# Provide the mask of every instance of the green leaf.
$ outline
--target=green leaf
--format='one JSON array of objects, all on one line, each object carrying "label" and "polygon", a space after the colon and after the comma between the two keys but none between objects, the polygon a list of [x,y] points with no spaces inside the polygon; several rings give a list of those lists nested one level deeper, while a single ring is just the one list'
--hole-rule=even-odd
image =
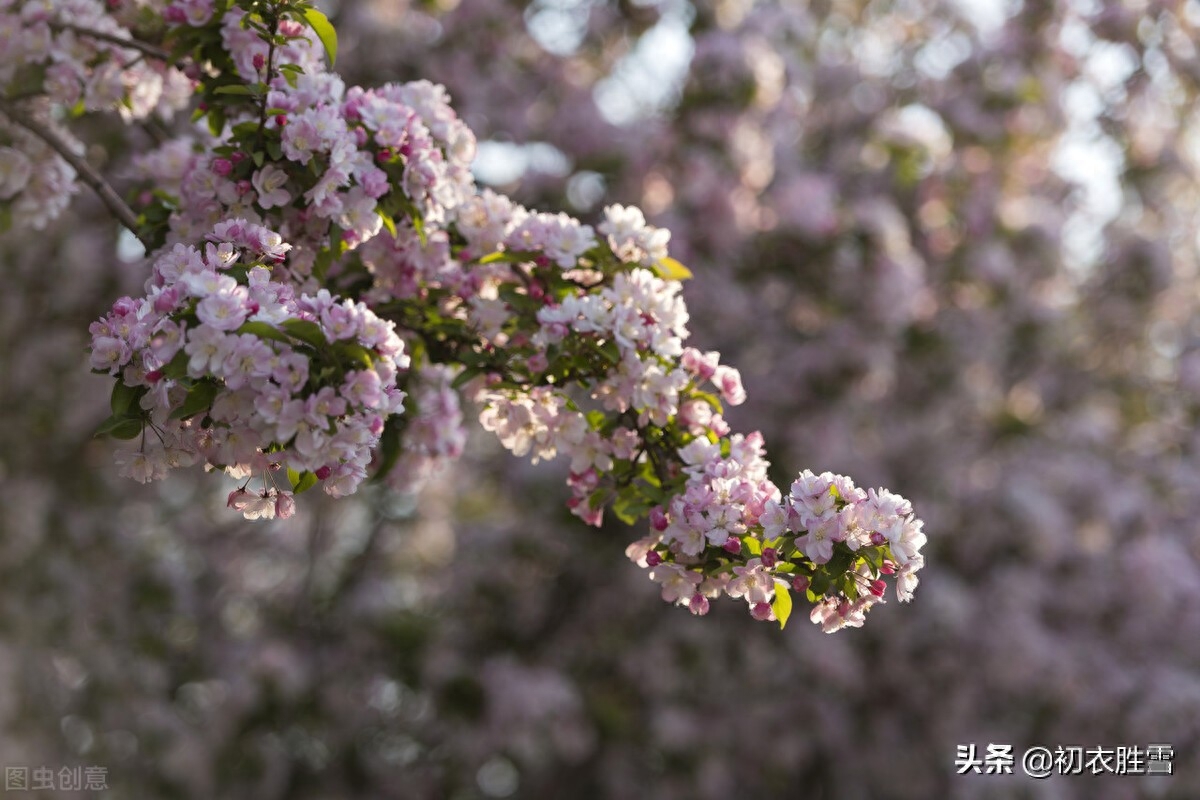
[{"label": "green leaf", "polygon": [[613,512],[621,521],[628,525],[633,525],[642,516],[647,513],[653,504],[640,495],[635,487],[630,486],[623,490],[612,505]]},{"label": "green leaf", "polygon": [[124,384],[119,378],[114,384],[110,400],[111,413],[115,417],[122,417],[129,416],[128,412],[145,391],[145,387],[130,387]]},{"label": "green leaf", "polygon": [[198,382],[191,388],[180,406],[173,410],[169,417],[171,419],[186,419],[195,415],[200,412],[210,409],[220,387],[212,380],[207,379]]},{"label": "green leaf", "polygon": [[717,414],[724,414],[723,406],[720,400],[715,394],[697,389],[693,389],[691,393],[694,398],[703,400],[709,404]]},{"label": "green leaf", "polygon": [[222,136],[226,122],[226,116],[224,112],[221,108],[211,108],[207,113],[207,120],[209,129],[213,136],[218,138]]},{"label": "green leaf", "polygon": [[772,610],[774,614],[779,622],[781,630],[784,628],[791,614],[793,605],[789,589],[784,581],[776,580],[776,588],[775,595],[772,605]]},{"label": "green leaf", "polygon": [[214,95],[256,96],[256,92],[246,85],[240,84],[221,85],[212,91]]},{"label": "green leaf", "polygon": [[480,367],[471,367],[464,370],[453,380],[451,387],[455,389],[459,389],[475,377],[483,373],[484,370]]},{"label": "green leaf", "polygon": [[406,418],[402,415],[392,415],[387,418],[380,440],[379,449],[379,466],[371,481],[376,482],[381,482],[393,468],[397,462],[401,453],[402,445],[402,437]]},{"label": "green leaf", "polygon": [[667,257],[655,262],[654,267],[659,276],[667,280],[684,281],[693,277],[692,272],[688,268],[678,261],[669,257]]},{"label": "green leaf", "polygon": [[381,219],[385,228],[394,240],[397,236],[397,232],[395,223],[391,216],[385,212],[382,208],[377,207],[377,212]]},{"label": "green leaf", "polygon": [[606,487],[602,487],[595,490],[589,497],[587,502],[590,509],[595,510],[600,508],[607,503],[611,495],[611,490]]},{"label": "green leaf", "polygon": [[373,368],[373,362],[371,351],[359,344],[352,342],[341,343],[337,346],[340,353],[360,365],[367,369]]},{"label": "green leaf", "polygon": [[315,347],[320,348],[327,344],[325,337],[318,324],[310,320],[289,319],[282,323],[281,327],[291,336]]},{"label": "green leaf", "polygon": [[186,376],[189,357],[182,348],[162,370],[164,378],[177,380]]},{"label": "green leaf", "polygon": [[744,536],[742,542],[751,555],[756,556],[761,556],[762,548],[761,542],[756,537],[750,536]]},{"label": "green leaf", "polygon": [[329,57],[331,67],[336,63],[338,45],[336,31],[324,13],[314,8],[309,8],[304,11],[305,20],[318,36]]},{"label": "green leaf", "polygon": [[307,471],[300,473],[291,468],[288,468],[287,474],[295,494],[299,494],[313,487],[318,481],[317,477],[312,471]]},{"label": "green leaf", "polygon": [[250,334],[262,339],[268,339],[290,344],[292,340],[284,333],[268,323],[259,321],[249,321],[242,324],[235,332],[239,334]]},{"label": "green leaf", "polygon": [[606,340],[599,348],[600,355],[608,362],[613,365],[619,364],[621,359],[620,350],[618,344],[613,340]]},{"label": "green leaf", "polygon": [[118,416],[109,416],[97,429],[93,436],[98,437],[107,435],[117,439],[128,440],[135,438],[142,433],[144,422],[140,417]]}]

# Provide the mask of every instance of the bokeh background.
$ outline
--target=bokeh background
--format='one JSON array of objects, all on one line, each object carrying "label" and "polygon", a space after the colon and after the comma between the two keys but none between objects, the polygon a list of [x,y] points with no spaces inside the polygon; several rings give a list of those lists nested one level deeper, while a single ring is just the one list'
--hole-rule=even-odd
[{"label": "bokeh background", "polygon": [[[252,524],[222,508],[227,485],[197,471],[146,487],[114,476],[111,443],[90,438],[107,411],[107,380],[86,370],[86,324],[146,277],[92,197],[80,194],[72,213],[48,232],[10,231],[0,247],[0,759],[6,765],[105,765],[112,798],[898,798],[1200,798],[1200,391],[1198,119],[1200,4],[1194,0],[813,0],[806,2],[647,0],[346,0],[324,4],[341,31],[340,71],[357,84],[424,78],[444,83],[481,141],[477,177],[527,204],[593,219],[610,202],[640,204],[697,277],[686,286],[694,343],[741,367],[751,397],[730,422],[765,433],[778,483],[804,468],[836,470],[907,495],[926,522],[928,563],[913,605],[877,607],[865,628],[826,636],[799,616],[785,631],[753,622],[738,603],[718,603],[705,619],[667,605],[622,550],[638,534],[617,524],[586,529],[564,510],[561,465],[525,466],[476,432],[464,459],[415,498],[368,490],[346,501],[305,503],[296,519]],[[959,775],[956,746],[1173,746],[1174,777]],[[151,141],[116,126],[93,130],[90,155],[121,183],[132,154]]]}]

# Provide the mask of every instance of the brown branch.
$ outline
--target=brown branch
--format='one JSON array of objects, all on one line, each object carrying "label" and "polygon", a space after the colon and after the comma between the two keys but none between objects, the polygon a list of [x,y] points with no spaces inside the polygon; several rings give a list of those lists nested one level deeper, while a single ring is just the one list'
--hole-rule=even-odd
[{"label": "brown branch", "polygon": [[68,23],[55,22],[50,24],[52,29],[73,32],[82,36],[107,42],[128,49],[136,50],[149,57],[165,62],[169,62],[171,57],[167,51],[136,39],[129,39],[109,33],[88,28]]},{"label": "brown branch", "polygon": [[81,181],[93,189],[114,217],[135,235],[148,252],[152,249],[149,242],[138,233],[137,216],[96,168],[78,154],[51,128],[17,105],[0,100],[0,110],[11,120],[41,140],[75,169]]}]

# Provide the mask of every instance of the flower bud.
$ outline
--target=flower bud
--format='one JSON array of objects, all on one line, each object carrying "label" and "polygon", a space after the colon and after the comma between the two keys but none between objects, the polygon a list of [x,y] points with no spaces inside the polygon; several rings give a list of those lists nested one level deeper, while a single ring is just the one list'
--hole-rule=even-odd
[{"label": "flower bud", "polygon": [[275,510],[276,516],[281,519],[286,519],[292,517],[295,512],[295,501],[292,493],[288,492],[281,492],[276,499]]},{"label": "flower bud", "polygon": [[709,611],[709,600],[704,595],[697,593],[692,598],[689,603],[689,609],[692,614],[699,616],[706,615]]},{"label": "flower bud", "polygon": [[656,531],[660,532],[665,531],[669,524],[667,517],[661,506],[656,506],[650,509],[648,516],[650,526]]},{"label": "flower bud", "polygon": [[751,608],[751,616],[755,619],[761,621],[766,621],[770,619],[772,615],[772,610],[770,605],[764,602],[754,604]]}]

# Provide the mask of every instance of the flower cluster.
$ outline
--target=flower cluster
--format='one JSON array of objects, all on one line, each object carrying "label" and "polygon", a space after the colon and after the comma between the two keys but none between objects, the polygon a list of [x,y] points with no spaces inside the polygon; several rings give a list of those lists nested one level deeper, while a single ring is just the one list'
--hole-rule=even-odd
[{"label": "flower cluster", "polygon": [[158,57],[148,57],[147,48],[134,38],[129,30],[117,22],[100,0],[73,0],[49,2],[45,0],[0,0],[0,82],[12,90],[44,93],[49,101],[80,114],[86,111],[117,111],[126,120],[142,119],[154,113],[168,119],[188,102],[193,91],[193,81]]},{"label": "flower cluster", "polygon": [[[902,570],[901,596],[910,594],[923,537],[907,503],[885,492],[863,494],[841,477],[821,488],[807,472],[786,500],[767,478],[762,436],[733,434],[722,413],[747,399],[739,373],[716,354],[685,347],[689,317],[680,286],[691,274],[668,254],[669,235],[632,206],[610,205],[596,229],[566,214],[531,211],[474,184],[469,169],[476,139],[450,108],[445,90],[426,81],[362,90],[323,70],[318,44],[334,53],[327,21],[307,4],[283,0],[273,4],[176,3],[166,15],[175,41],[206,62],[198,87],[210,133],[191,154],[174,141],[139,162],[144,173],[167,172],[143,207],[141,235],[159,250],[145,298],[119,300],[110,315],[93,326],[92,367],[118,377],[106,432],[142,441],[124,470],[144,481],[197,457],[246,481],[228,500],[248,518],[293,514],[292,494],[320,482],[333,497],[350,494],[371,470],[398,488],[411,489],[463,448],[458,388],[464,387],[481,406],[480,423],[514,453],[538,460],[567,455],[571,512],[599,526],[607,509],[629,524],[649,515],[654,533],[631,548],[631,556],[663,586],[663,597],[702,614],[720,593],[746,599],[753,617],[788,622],[791,590],[806,592],[826,629],[855,624],[881,593],[882,575]],[[407,388],[417,395],[416,411],[400,418]]]},{"label": "flower cluster", "polygon": [[[370,89],[348,88],[337,75],[323,71],[320,46],[311,30],[286,18],[278,23],[280,46],[272,50],[262,36],[245,26],[246,15],[238,8],[224,15],[221,25],[224,54],[238,75],[252,84],[256,104],[242,95],[214,94],[210,120],[217,142],[191,158],[184,172],[177,200],[170,204],[170,242],[184,242],[232,214],[256,221],[277,220],[277,226],[298,248],[292,266],[300,282],[312,273],[319,252],[332,231],[345,251],[375,239],[383,229],[411,228],[411,219],[420,220],[422,231],[411,238],[423,239],[424,229],[450,220],[455,207],[473,191],[469,168],[475,145],[473,134],[451,111],[443,88],[425,81]],[[370,256],[384,273],[393,261],[377,244]]]},{"label": "flower cluster", "polygon": [[[190,463],[197,456],[239,478],[263,477],[263,486],[255,499],[243,487],[230,496],[230,504],[250,517],[271,516],[265,500],[279,500],[278,513],[292,510],[290,494],[318,483],[335,498],[353,493],[364,477],[388,416],[403,411],[404,392],[396,387],[397,374],[409,364],[393,324],[379,318],[363,304],[336,298],[324,290],[296,297],[291,286],[272,279],[272,269],[283,263],[290,248],[278,234],[255,224],[234,220],[215,226],[203,250],[179,244],[158,258],[144,299],[121,298],[105,318],[92,325],[92,368],[118,377],[108,432],[127,438],[142,438],[136,455],[123,454],[125,472],[142,481],[162,477],[169,467]],[[282,469],[290,476],[284,489],[272,474]]]},{"label": "flower cluster", "polygon": [[688,606],[694,614],[707,614],[710,599],[724,594],[746,601],[754,618],[786,621],[792,606],[789,589],[805,594],[815,605],[810,617],[827,632],[862,625],[866,611],[883,598],[886,586],[883,576],[896,574],[896,594],[903,602],[911,599],[923,561],[919,551],[926,539],[908,501],[885,490],[862,491],[847,476],[803,471],[785,497],[768,478],[761,434],[735,435],[723,447],[698,438],[681,450],[688,478],[684,491],[670,500],[666,507],[651,509],[652,535],[630,545],[626,554],[662,585],[663,600]]},{"label": "flower cluster", "polygon": [[426,365],[424,369],[413,373],[409,382],[406,413],[404,417],[403,448],[395,457],[394,464],[380,466],[385,473],[388,486],[399,492],[412,493],[418,492],[428,480],[461,455],[467,442],[459,394],[452,387],[454,371],[442,365]]},{"label": "flower cluster", "polygon": [[[8,137],[14,146],[0,146],[0,231],[9,227],[41,229],[61,214],[77,190],[75,170],[57,153],[43,142],[20,128],[0,125],[0,141]],[[53,127],[73,149],[79,144],[60,129]],[[47,118],[43,124],[54,126]]]}]

